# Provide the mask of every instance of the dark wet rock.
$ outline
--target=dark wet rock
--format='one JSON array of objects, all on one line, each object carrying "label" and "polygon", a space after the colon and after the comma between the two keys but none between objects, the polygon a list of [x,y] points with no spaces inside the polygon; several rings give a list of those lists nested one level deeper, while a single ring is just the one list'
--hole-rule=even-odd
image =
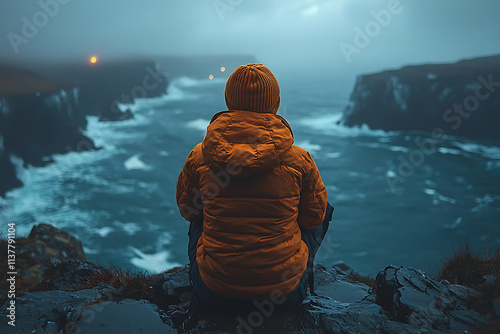
[{"label": "dark wet rock", "polygon": [[22,161],[22,166],[42,167],[54,162],[52,155],[97,150],[94,141],[83,133],[87,125],[86,115],[98,115],[102,120],[115,121],[129,119],[134,116],[130,110],[121,111],[118,107],[118,103],[133,103],[136,98],[146,98],[157,97],[165,94],[168,83],[166,76],[159,70],[154,62],[149,60],[114,61],[91,67],[73,64],[48,66],[31,65],[38,73],[23,69],[0,64],[0,196],[5,196],[6,191],[22,186],[22,180],[18,179],[15,172],[21,166],[14,166],[8,157],[17,155]]},{"label": "dark wet rock", "polygon": [[[26,238],[18,238],[16,241],[16,269],[18,273],[18,278],[29,281],[36,282],[40,281],[43,272],[48,262],[63,261],[72,259],[82,261],[86,261],[86,257],[81,242],[66,231],[58,229],[46,224],[40,224],[33,227],[30,235]],[[0,241],[2,251],[0,254],[0,262],[6,269],[7,265],[7,241]]]},{"label": "dark wet rock", "polygon": [[153,286],[154,291],[159,294],[164,301],[166,305],[180,304],[191,300],[192,292],[189,276],[189,266],[185,266],[171,272],[162,274],[156,281]]},{"label": "dark wet rock", "polygon": [[475,290],[459,285],[446,285],[431,279],[419,270],[407,267],[399,267],[389,266],[377,275],[377,304],[381,305],[391,319],[430,330],[435,329],[443,331],[460,332],[466,331],[470,327],[485,323],[487,319],[478,313],[465,307],[465,302],[467,298],[479,295]]},{"label": "dark wet rock", "polygon": [[[308,297],[303,304],[294,309],[282,309],[268,302],[256,302],[247,306],[232,307],[224,310],[202,309],[200,317],[188,318],[193,315],[187,310],[184,314],[180,312],[170,317],[176,327],[187,333],[389,333],[394,334],[409,333],[438,333],[461,332],[485,322],[486,318],[464,307],[464,299],[468,296],[475,295],[475,291],[459,286],[447,286],[427,278],[424,274],[411,268],[399,268],[389,267],[385,270],[387,279],[383,280],[380,274],[378,279],[380,286],[376,292],[364,284],[350,281],[347,273],[337,267],[326,268],[318,264],[315,268],[315,287],[317,295]],[[175,289],[188,290],[186,282],[187,271],[179,271],[168,275],[170,283],[164,285],[170,295]],[[398,306],[387,304],[389,299]],[[391,275],[396,268],[399,273]]]},{"label": "dark wet rock", "polygon": [[179,333],[173,327],[163,322],[159,314],[156,306],[146,301],[138,301],[129,299],[125,299],[117,303],[113,302],[105,302],[92,305],[92,312],[96,315],[87,317],[81,317],[78,322],[74,325],[74,329],[83,334],[97,334],[120,333]]},{"label": "dark wet rock", "polygon": [[[15,328],[8,325],[6,321],[0,321],[0,332],[5,333],[58,333],[62,330],[69,329],[72,323],[76,323],[83,314],[87,315],[92,311],[93,307],[91,303],[98,295],[98,291],[90,289],[75,292],[57,291],[26,292],[21,296],[17,295],[15,306]],[[5,304],[0,311],[0,317],[2,320],[7,319],[9,312]]]},{"label": "dark wet rock", "polygon": [[500,297],[499,299],[495,299],[493,303],[496,316],[499,317],[500,317]]},{"label": "dark wet rock", "polygon": [[[139,275],[128,282],[125,274],[80,261],[67,259],[47,268],[35,289],[47,291],[18,292],[16,300],[16,333],[129,333],[262,333],[266,334],[295,333],[354,333],[408,334],[427,333],[463,333],[486,323],[489,318],[467,308],[467,300],[479,294],[475,290],[458,285],[453,285],[433,280],[414,268],[389,266],[377,275],[376,285],[370,286],[362,283],[359,277],[343,270],[338,266],[327,267],[315,265],[315,294],[306,298],[302,304],[294,308],[284,308],[270,301],[253,301],[220,309],[194,302],[189,277],[189,266],[174,269],[159,275],[150,277],[147,284],[136,279],[147,279]],[[30,249],[33,254],[42,254],[49,246],[62,248],[51,252],[55,255],[64,252],[78,257],[81,245],[70,238],[66,233],[43,224],[32,231]],[[5,297],[0,312],[0,318],[7,319],[9,302]],[[5,322],[0,322],[0,332],[5,333],[14,332]],[[496,300],[493,304],[498,315],[500,301]],[[136,289],[146,289],[142,293]],[[365,279],[370,285],[372,280]]]},{"label": "dark wet rock", "polygon": [[316,265],[315,270],[315,293],[320,296],[325,296],[342,303],[351,303],[364,300],[373,293],[371,288],[364,284],[350,281],[348,274],[344,271],[337,267],[326,268],[320,265]]},{"label": "dark wet rock", "polygon": [[338,261],[332,264],[333,267],[336,267],[346,272],[350,271],[352,269],[343,261]]},{"label": "dark wet rock", "polygon": [[436,64],[411,66],[358,77],[348,105],[340,123],[350,127],[366,125],[372,129],[381,129],[387,131],[402,131],[417,130],[431,133],[437,129],[441,129],[440,133],[435,133],[436,140],[440,139],[442,133],[479,139],[500,139],[500,59],[500,55],[466,60],[451,64]]},{"label": "dark wet rock", "polygon": [[105,109],[101,114],[99,121],[103,122],[120,121],[131,119],[134,117],[134,116],[131,110],[127,109],[124,111],[121,110],[118,105],[115,105],[115,106],[109,109]]},{"label": "dark wet rock", "polygon": [[47,247],[46,253],[52,257],[60,260],[69,259],[73,259],[81,261],[86,261],[86,258],[81,241],[77,239],[69,233],[63,230],[59,229],[47,224],[34,225],[27,239],[36,239],[44,242]]},{"label": "dark wet rock", "polygon": [[52,154],[61,154],[71,152],[80,152],[95,148],[93,141],[82,133],[87,124],[85,111],[81,107],[79,103],[79,91],[76,87],[53,93],[37,93],[22,95],[7,95],[1,99],[0,108],[0,132],[4,139],[4,147],[5,151],[22,159],[25,165],[43,166],[50,162]]}]

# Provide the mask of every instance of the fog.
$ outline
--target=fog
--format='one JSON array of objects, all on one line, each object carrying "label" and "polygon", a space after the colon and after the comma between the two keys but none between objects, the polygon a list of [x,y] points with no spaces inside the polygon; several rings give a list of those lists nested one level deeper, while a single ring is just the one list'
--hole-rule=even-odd
[{"label": "fog", "polygon": [[322,73],[333,71],[350,75],[422,62],[448,62],[470,57],[500,53],[499,23],[500,2],[496,0],[475,1],[471,0],[357,0],[191,0],[187,1],[147,0],[140,1],[128,0],[0,0],[0,62],[15,63],[87,61],[92,53],[105,60],[143,56],[223,54],[254,54],[258,60],[273,68],[299,69]]}]

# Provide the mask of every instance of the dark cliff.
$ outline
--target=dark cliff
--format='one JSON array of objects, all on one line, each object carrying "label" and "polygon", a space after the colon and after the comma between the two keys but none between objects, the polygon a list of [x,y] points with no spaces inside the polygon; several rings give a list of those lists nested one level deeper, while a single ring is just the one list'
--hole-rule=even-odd
[{"label": "dark cliff", "polygon": [[405,67],[401,69],[366,75],[358,77],[348,105],[340,122],[347,126],[361,126],[365,123],[370,128],[391,131],[421,130],[431,132],[440,128],[445,134],[480,139],[500,140],[500,56],[492,56],[461,61],[453,64],[436,64]]},{"label": "dark cliff", "polygon": [[45,66],[41,72],[47,73],[50,77],[24,69],[4,65],[0,65],[0,196],[4,196],[6,191],[23,185],[16,175],[16,169],[12,162],[14,156],[20,158],[24,166],[43,166],[53,161],[52,154],[60,154],[93,150],[97,149],[93,141],[82,133],[87,124],[86,115],[98,115],[102,121],[122,120],[133,117],[130,111],[122,111],[118,104],[123,103],[133,103],[136,98],[156,97],[165,94],[168,83],[165,77],[152,61],[129,61],[106,64],[62,66],[55,67]]},{"label": "dark cliff", "polygon": [[138,98],[149,98],[161,96],[166,93],[168,82],[166,75],[160,70],[156,62],[148,60],[124,60],[108,61],[100,59],[97,63],[77,64],[72,63],[56,65],[31,65],[32,69],[46,76],[62,82],[69,82],[80,89],[79,99],[82,108],[90,115],[98,115],[104,120],[119,120],[127,118],[130,114],[125,115],[116,104],[123,103],[132,103]]}]

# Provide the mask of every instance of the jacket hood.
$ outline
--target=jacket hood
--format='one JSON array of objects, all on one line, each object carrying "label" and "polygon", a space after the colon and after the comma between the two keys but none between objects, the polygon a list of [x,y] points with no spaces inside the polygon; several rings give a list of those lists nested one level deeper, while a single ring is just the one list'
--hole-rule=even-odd
[{"label": "jacket hood", "polygon": [[275,114],[236,110],[221,111],[214,115],[207,129],[207,133],[202,143],[202,151],[205,162],[212,169],[224,169],[232,176],[245,177],[264,172],[276,166],[282,161],[284,153],[294,144],[292,129],[284,118]]}]

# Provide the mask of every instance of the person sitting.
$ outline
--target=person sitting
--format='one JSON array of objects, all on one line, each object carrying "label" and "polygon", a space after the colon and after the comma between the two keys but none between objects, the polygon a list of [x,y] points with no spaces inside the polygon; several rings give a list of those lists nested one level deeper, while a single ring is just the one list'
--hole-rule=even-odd
[{"label": "person sitting", "polygon": [[295,145],[291,127],[284,118],[276,114],[280,105],[280,87],[273,73],[265,65],[252,63],[240,66],[229,76],[225,86],[225,99],[228,110],[216,113],[211,120],[204,138],[189,154],[177,181],[176,200],[182,216],[190,222],[188,253],[191,266],[190,275],[196,296],[202,304],[218,306],[228,305],[235,301],[270,300],[277,305],[297,305],[305,298],[308,281],[311,286],[311,276],[314,257],[327,231],[332,216],[333,208],[327,201],[327,193],[316,165],[309,152]]}]

